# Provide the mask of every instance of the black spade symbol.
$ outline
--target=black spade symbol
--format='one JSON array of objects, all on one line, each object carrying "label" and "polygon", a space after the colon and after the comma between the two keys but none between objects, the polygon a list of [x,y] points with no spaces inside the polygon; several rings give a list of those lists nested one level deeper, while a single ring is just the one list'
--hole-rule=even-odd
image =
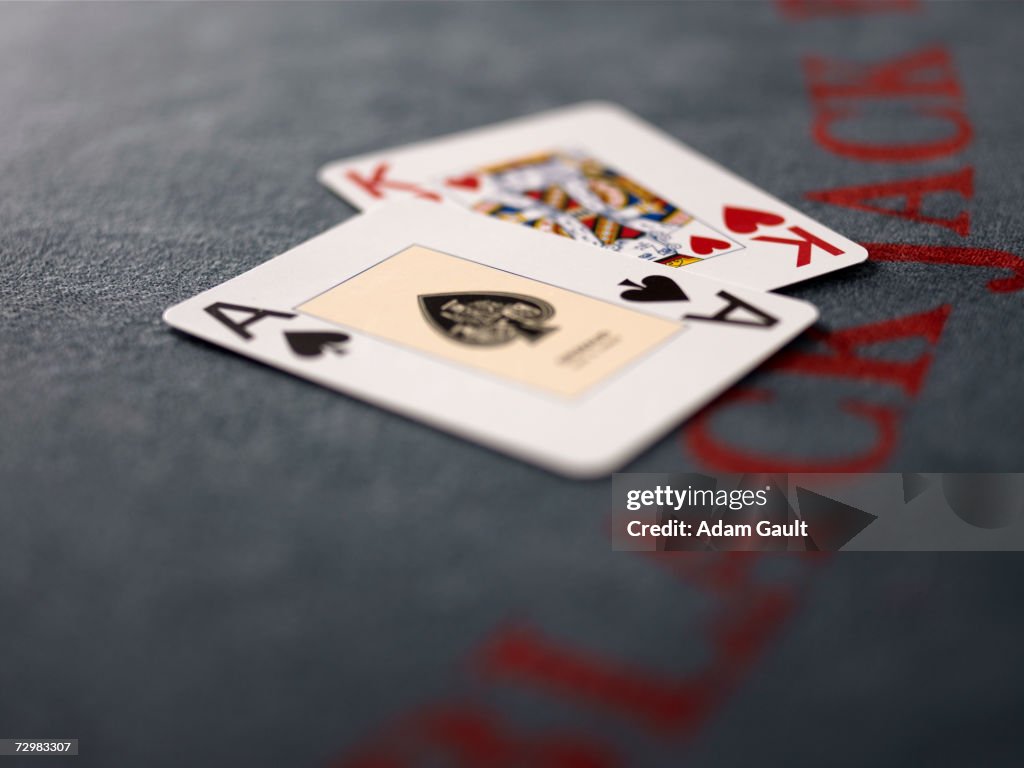
[{"label": "black spade symbol", "polygon": [[286,332],[285,337],[292,350],[298,355],[304,357],[317,357],[327,350],[340,354],[344,353],[343,345],[350,339],[349,335],[337,332],[309,331]]},{"label": "black spade symbol", "polygon": [[432,327],[453,341],[474,346],[493,346],[505,344],[520,338],[532,343],[558,329],[544,324],[556,313],[552,305],[540,299],[519,294],[499,292],[455,292],[455,293],[420,295],[418,299],[423,314]]},{"label": "black spade symbol", "polygon": [[619,286],[631,286],[633,289],[622,292],[621,298],[629,301],[646,302],[679,301],[688,301],[688,297],[675,281],[668,277],[660,275],[654,275],[643,278],[643,288],[636,283],[628,279],[621,282]]}]

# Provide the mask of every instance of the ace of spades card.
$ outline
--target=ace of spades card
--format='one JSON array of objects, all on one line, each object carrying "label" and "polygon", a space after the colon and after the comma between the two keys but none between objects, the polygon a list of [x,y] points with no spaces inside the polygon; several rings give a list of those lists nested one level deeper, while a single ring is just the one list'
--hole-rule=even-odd
[{"label": "ace of spades card", "polygon": [[457,134],[333,162],[320,169],[321,182],[361,210],[387,200],[411,198],[464,207],[483,215],[615,252],[622,256],[683,269],[688,273],[763,290],[778,288],[839,270],[866,260],[866,249],[763,191],[618,106],[600,102],[588,102]]},{"label": "ace of spades card", "polygon": [[164,317],[171,326],[241,354],[563,474],[589,478],[614,471],[815,321],[817,310],[802,301],[732,286],[659,264],[620,258],[577,242],[459,210],[415,201],[392,202],[340,225],[243,274],[168,309]]}]

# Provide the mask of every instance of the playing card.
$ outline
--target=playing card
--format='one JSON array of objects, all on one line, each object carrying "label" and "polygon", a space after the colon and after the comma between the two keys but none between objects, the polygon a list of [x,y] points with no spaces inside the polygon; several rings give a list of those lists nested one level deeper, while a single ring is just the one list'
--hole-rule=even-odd
[{"label": "playing card", "polygon": [[689,273],[763,290],[774,289],[834,271],[867,259],[867,250],[747,182],[616,105],[590,102],[420,143],[331,163],[320,170],[321,182],[362,210],[390,199],[411,198],[463,206],[484,215],[608,249],[626,256],[685,269]]},{"label": "playing card", "polygon": [[818,315],[813,307],[796,299],[734,287],[654,263],[621,259],[576,242],[447,207],[404,201],[389,203],[330,230],[244,274],[169,309],[163,318],[172,326],[255,359],[571,476],[596,476],[615,469],[810,325]]}]

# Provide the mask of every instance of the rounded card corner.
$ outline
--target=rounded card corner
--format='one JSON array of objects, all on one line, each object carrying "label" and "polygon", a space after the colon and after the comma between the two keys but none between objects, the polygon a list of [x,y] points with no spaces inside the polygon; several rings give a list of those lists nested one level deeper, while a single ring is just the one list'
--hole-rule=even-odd
[{"label": "rounded card corner", "polygon": [[620,445],[611,450],[595,450],[586,455],[563,455],[558,457],[556,462],[549,463],[548,466],[557,473],[575,480],[586,481],[604,480],[623,468],[639,450],[624,450]]},{"label": "rounded card corner", "polygon": [[161,316],[162,321],[166,324],[172,327],[178,327],[178,322],[176,322],[175,317],[181,305],[174,305],[164,310]]},{"label": "rounded card corner", "polygon": [[794,299],[790,298],[798,304],[794,308],[795,310],[798,306],[802,311],[803,328],[805,329],[816,323],[821,317],[821,312],[817,306],[809,302],[799,299]]},{"label": "rounded card corner", "polygon": [[330,183],[330,176],[333,170],[339,163],[334,162],[330,162],[319,167],[316,172],[316,178],[318,182],[328,187]]}]

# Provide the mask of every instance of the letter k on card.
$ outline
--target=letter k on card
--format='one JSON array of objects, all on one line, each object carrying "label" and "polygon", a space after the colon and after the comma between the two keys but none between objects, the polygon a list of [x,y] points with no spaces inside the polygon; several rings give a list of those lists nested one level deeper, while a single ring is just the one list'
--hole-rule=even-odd
[{"label": "letter k on card", "polygon": [[441,197],[437,193],[424,189],[413,182],[399,180],[388,176],[389,166],[386,162],[378,162],[370,175],[364,175],[354,168],[345,172],[346,178],[353,184],[374,199],[383,199],[388,196],[388,192],[400,192],[419,198],[441,202]]}]

